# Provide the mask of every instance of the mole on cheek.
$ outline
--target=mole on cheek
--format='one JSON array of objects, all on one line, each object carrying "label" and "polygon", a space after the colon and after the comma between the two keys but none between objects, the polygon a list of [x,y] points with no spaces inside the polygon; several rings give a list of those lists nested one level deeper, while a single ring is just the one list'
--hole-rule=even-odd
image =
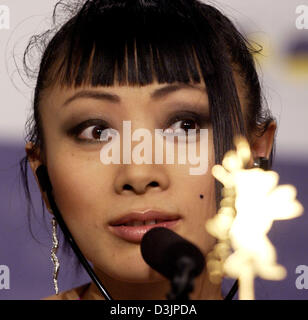
[{"label": "mole on cheek", "polygon": [[204,196],[201,194],[200,193],[200,197],[202,200]]}]

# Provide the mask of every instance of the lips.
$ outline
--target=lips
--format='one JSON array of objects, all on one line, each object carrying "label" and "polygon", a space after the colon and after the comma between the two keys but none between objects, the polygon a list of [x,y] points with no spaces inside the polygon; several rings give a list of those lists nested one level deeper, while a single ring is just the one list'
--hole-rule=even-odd
[{"label": "lips", "polygon": [[110,222],[108,227],[111,232],[117,236],[127,241],[135,243],[140,243],[142,239],[143,235],[151,229],[157,227],[165,227],[170,229],[177,225],[181,218],[179,214],[166,213],[152,210],[148,210],[144,213],[138,212],[132,212],[127,214],[116,220]]},{"label": "lips", "polygon": [[158,220],[158,222],[168,221],[178,219],[181,217],[177,214],[169,214],[156,211],[152,210],[149,210],[144,213],[138,212],[132,212],[123,216],[121,218],[111,222],[110,223],[111,226],[117,226],[127,224],[127,223],[140,222],[144,223],[155,220]]}]

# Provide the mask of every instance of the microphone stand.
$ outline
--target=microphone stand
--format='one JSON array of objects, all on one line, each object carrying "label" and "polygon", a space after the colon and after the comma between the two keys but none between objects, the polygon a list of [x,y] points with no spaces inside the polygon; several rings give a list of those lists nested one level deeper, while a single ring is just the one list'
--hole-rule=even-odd
[{"label": "microphone stand", "polygon": [[[189,293],[193,291],[194,287],[194,277],[191,272],[194,268],[194,264],[192,260],[185,256],[180,258],[176,265],[177,266],[177,270],[175,274],[171,280],[171,290],[166,296],[168,300],[189,300]],[[232,300],[238,289],[238,280],[236,280],[228,294],[224,298],[224,300]]]},{"label": "microphone stand", "polygon": [[192,272],[195,266],[193,260],[186,256],[182,256],[176,264],[177,270],[171,280],[171,290],[166,296],[168,300],[189,300],[189,293],[193,291],[194,286],[193,281],[194,283],[194,276]]}]

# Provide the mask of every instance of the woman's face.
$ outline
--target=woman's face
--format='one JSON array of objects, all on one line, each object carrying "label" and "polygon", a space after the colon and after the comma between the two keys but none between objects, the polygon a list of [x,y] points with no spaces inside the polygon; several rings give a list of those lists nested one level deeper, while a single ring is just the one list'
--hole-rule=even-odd
[{"label": "woman's face", "polygon": [[[154,129],[199,128],[192,115],[197,114],[200,119],[206,119],[209,114],[208,98],[202,83],[192,86],[161,84],[155,83],[141,87],[126,86],[98,87],[84,87],[76,89],[61,89],[57,87],[45,92],[40,106],[46,150],[45,158],[56,202],[68,227],[86,258],[94,264],[95,268],[115,279],[134,282],[153,281],[162,278],[155,272],[150,272],[150,268],[143,260],[140,250],[140,244],[120,237],[111,231],[110,223],[122,217],[128,212],[150,209],[161,211],[168,214],[178,214],[180,218],[172,230],[196,244],[206,254],[216,241],[205,231],[205,222],[215,214],[215,204],[214,179],[210,173],[214,162],[212,127],[206,120],[201,120],[200,127],[208,130],[208,146],[207,151],[208,169],[205,174],[191,175],[189,169],[197,166],[188,161],[184,164],[167,164],[165,158],[162,164],[134,164],[123,164],[122,157],[120,164],[103,164],[100,157],[100,152],[107,142],[98,140],[100,131],[107,127],[115,129],[120,133],[122,151],[122,126],[124,120],[131,120],[131,133],[140,128],[147,129],[151,132],[154,158]],[[76,126],[91,119],[97,119],[94,124],[89,123],[78,131]],[[196,138],[197,156],[200,149],[200,139]],[[141,142],[132,141],[131,150]],[[175,142],[175,159],[177,159],[177,143]]]}]

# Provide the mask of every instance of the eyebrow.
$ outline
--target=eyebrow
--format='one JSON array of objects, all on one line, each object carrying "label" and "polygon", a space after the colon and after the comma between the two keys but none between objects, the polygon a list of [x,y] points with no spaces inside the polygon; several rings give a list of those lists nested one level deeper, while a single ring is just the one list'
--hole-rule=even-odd
[{"label": "eyebrow", "polygon": [[[66,106],[75,100],[83,98],[89,98],[98,100],[103,101],[107,101],[113,103],[121,103],[121,99],[120,96],[104,91],[84,90],[76,93],[65,101],[62,107]],[[195,89],[202,92],[206,92],[205,86],[188,83],[182,83],[180,84],[175,84],[169,85],[159,88],[152,92],[150,96],[152,100],[158,100],[163,98],[172,93],[180,90],[189,88],[191,89]]]}]

